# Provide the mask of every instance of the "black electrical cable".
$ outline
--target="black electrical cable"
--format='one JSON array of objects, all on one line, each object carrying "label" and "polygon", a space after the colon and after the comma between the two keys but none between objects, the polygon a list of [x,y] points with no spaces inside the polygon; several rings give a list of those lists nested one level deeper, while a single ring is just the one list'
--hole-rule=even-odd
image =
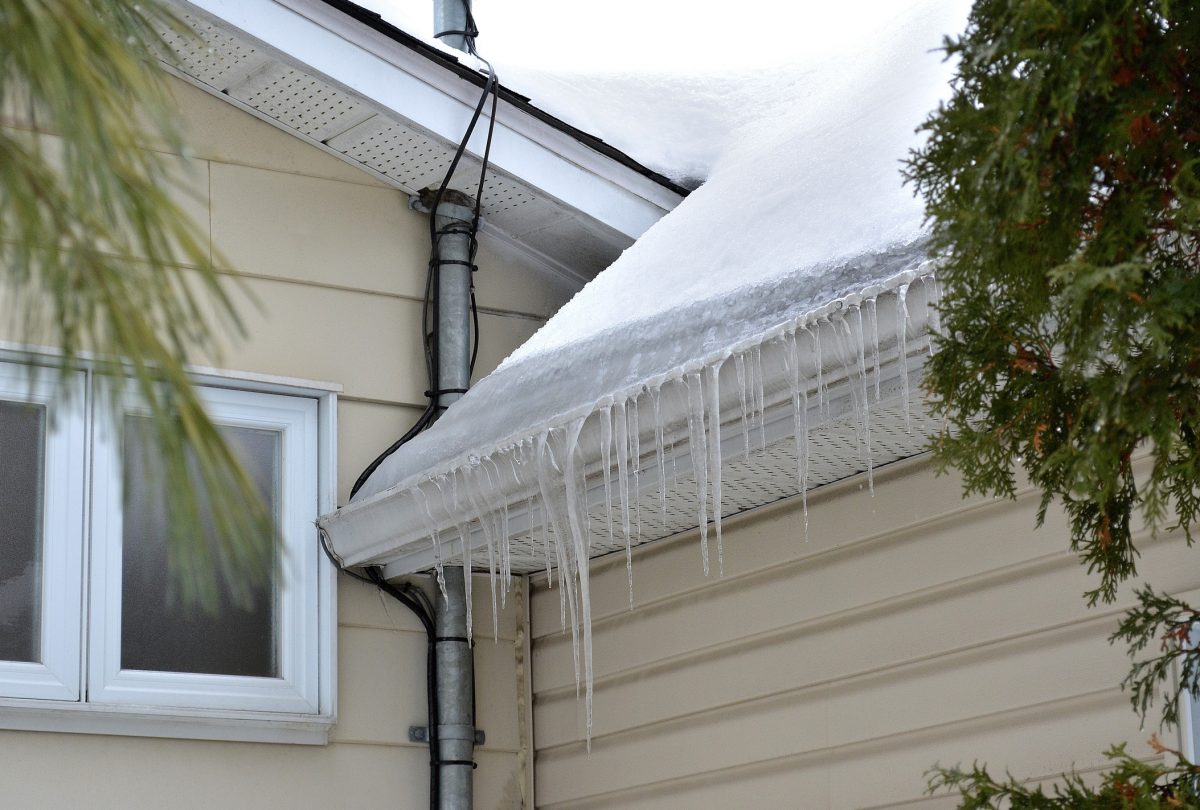
[{"label": "black electrical cable", "polygon": [[[429,225],[431,248],[431,257],[427,267],[425,294],[423,298],[422,339],[426,357],[427,374],[429,381],[428,402],[424,410],[410,429],[372,461],[357,478],[351,489],[351,498],[355,495],[385,459],[433,423],[438,416],[439,394],[437,279],[440,265],[440,239],[445,234],[437,229],[435,212],[440,204],[490,96],[492,100],[484,151],[470,232],[470,259],[473,264],[477,243],[476,235],[481,213],[481,199],[490,160],[490,152],[493,140],[499,86],[495,72],[490,63],[477,54],[472,36],[467,39],[468,51],[487,66],[487,80],[463,137],[457,147],[453,158],[433,198]],[[469,368],[473,372],[479,349],[479,319],[472,280],[471,306],[473,326],[473,345]],[[475,25],[468,9],[469,28]]]},{"label": "black electrical cable", "polygon": [[[441,264],[440,239],[452,229],[438,230],[436,220],[436,212],[462,157],[490,94],[492,101],[487,132],[469,237],[469,262],[473,274],[482,197],[489,163],[498,103],[499,85],[492,65],[477,53],[474,41],[478,31],[469,5],[464,2],[468,30],[459,33],[464,36],[468,52],[487,66],[487,79],[468,126],[430,206],[430,233],[431,255],[427,267],[422,316],[422,339],[429,382],[428,404],[410,429],[369,464],[355,481],[350,493],[351,499],[386,459],[436,420],[439,414],[440,391],[438,345],[438,283]],[[461,763],[441,762],[438,734],[440,719],[437,703],[437,670],[435,610],[424,591],[411,585],[397,586],[390,584],[376,568],[367,568],[367,577],[348,570],[334,556],[325,531],[319,531],[322,549],[336,568],[361,581],[374,585],[412,610],[425,628],[427,639],[427,693],[428,737],[430,749],[430,808],[436,810],[440,803],[440,765]],[[479,318],[473,276],[470,285],[473,343],[469,367],[473,374],[479,348]]]}]

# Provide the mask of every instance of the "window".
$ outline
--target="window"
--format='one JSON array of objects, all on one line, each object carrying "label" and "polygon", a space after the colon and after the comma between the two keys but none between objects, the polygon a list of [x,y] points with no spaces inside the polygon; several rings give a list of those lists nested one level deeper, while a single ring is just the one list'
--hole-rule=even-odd
[{"label": "window", "polygon": [[25,367],[0,362],[0,532],[0,727],[249,740],[324,742],[333,716],[332,678],[333,571],[320,553],[315,531],[316,514],[330,508],[333,393],[297,385],[209,378],[201,389],[206,406],[276,516],[282,540],[276,574],[247,602],[223,598],[215,614],[174,599],[167,561],[168,519],[162,481],[149,448],[149,416],[131,395],[116,420],[99,409],[93,374],[77,373],[78,396],[56,403],[52,385],[33,378]]}]

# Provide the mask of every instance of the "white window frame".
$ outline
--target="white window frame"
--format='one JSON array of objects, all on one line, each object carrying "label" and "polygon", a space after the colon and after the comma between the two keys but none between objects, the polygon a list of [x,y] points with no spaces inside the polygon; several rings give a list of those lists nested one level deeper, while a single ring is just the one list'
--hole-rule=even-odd
[{"label": "white window frame", "polygon": [[[122,478],[122,445],[116,433],[123,420],[97,419],[93,444],[93,482],[88,700],[104,703],[212,709],[233,709],[314,713],[319,709],[317,656],[309,653],[318,646],[318,545],[315,522],[318,512],[317,472],[318,408],[314,399],[275,394],[203,388],[198,391],[215,424],[278,431],[281,442],[280,532],[283,556],[277,611],[279,678],[132,670],[121,668],[123,539]],[[151,415],[132,395],[125,401],[124,415]]]},{"label": "white window frame", "polygon": [[36,376],[31,368],[0,363],[0,400],[44,406],[46,412],[42,522],[40,663],[0,661],[0,694],[32,699],[79,700],[80,690],[80,668],[81,598],[83,586],[82,547],[85,508],[86,426],[84,415],[84,375],[71,374],[72,397],[64,403],[56,394],[54,381],[46,379],[47,370]]},{"label": "white window frame", "polygon": [[[66,413],[53,380],[30,387],[28,363],[40,361],[40,353],[0,346],[0,397],[56,407],[55,432],[47,431],[45,519],[68,521],[65,532],[47,525],[43,555],[43,627],[63,652],[63,662],[54,669],[59,689],[21,690],[18,676],[28,679],[26,664],[0,662],[0,729],[71,732],[235,741],[326,744],[336,717],[336,570],[320,551],[313,518],[336,507],[336,433],[337,385],[265,375],[198,369],[191,375],[217,422],[284,428],[281,504],[285,541],[284,577],[299,571],[293,591],[285,582],[279,616],[279,678],[125,671],[113,667],[120,650],[120,476],[110,474],[119,446],[109,433],[116,422],[98,408],[96,375],[85,366],[77,373],[81,392]],[[74,500],[66,509],[56,509],[50,495],[65,488]],[[288,467],[293,463],[307,466],[301,483]],[[299,512],[290,506],[297,498],[309,505]],[[65,445],[53,459],[49,445]],[[10,383],[19,384],[20,397],[10,393]],[[59,470],[66,478],[59,484],[53,478]],[[69,440],[57,438],[64,429]]]}]

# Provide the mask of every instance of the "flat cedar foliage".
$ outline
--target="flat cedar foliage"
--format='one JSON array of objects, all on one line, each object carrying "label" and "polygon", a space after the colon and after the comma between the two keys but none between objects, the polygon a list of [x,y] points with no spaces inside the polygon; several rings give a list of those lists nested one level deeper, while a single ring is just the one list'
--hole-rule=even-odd
[{"label": "flat cedar foliage", "polygon": [[[1019,470],[1042,492],[1039,524],[1052,501],[1060,502],[1069,521],[1071,545],[1097,580],[1088,602],[1114,601],[1119,583],[1137,574],[1135,538],[1175,526],[1191,541],[1200,500],[1200,3],[1163,0],[977,0],[963,36],[945,40],[946,54],[958,64],[951,98],[921,125],[929,138],[905,166],[906,179],[925,198],[943,290],[939,350],[929,363],[926,385],[947,428],[935,441],[935,460],[962,473],[967,492],[1013,497]],[[1125,808],[1198,806],[1191,769],[1172,770],[1142,765],[1114,748],[1115,770],[1094,791],[1075,779],[1055,797],[992,781],[985,770],[935,770],[931,786],[960,790],[965,808]],[[1170,663],[1178,658],[1186,683],[1195,683],[1197,655],[1184,648],[1194,611],[1182,602],[1146,589],[1112,640],[1126,641],[1134,655],[1150,647],[1161,657],[1136,665],[1126,684],[1143,716],[1158,684],[1173,682]],[[1174,702],[1166,699],[1164,721],[1174,721]]]}]

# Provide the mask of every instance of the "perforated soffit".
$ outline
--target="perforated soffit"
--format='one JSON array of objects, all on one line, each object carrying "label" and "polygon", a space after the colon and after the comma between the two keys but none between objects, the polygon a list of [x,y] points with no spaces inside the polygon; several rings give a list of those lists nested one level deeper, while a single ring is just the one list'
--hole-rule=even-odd
[{"label": "perforated soffit", "polygon": [[[411,194],[440,183],[451,162],[456,146],[373,108],[370,104],[280,59],[219,23],[185,12],[181,16],[197,35],[191,38],[174,31],[160,32],[176,56],[163,62],[213,92],[228,96],[282,127],[338,155]],[[538,194],[533,188],[492,168],[480,196],[483,217],[488,225],[519,243],[523,236],[574,220],[587,228],[587,223],[561,204]],[[569,255],[556,256],[539,241],[541,255],[569,275],[592,276],[612,261],[627,244],[597,228],[588,228],[592,235],[582,255],[577,244]],[[450,185],[474,196],[478,183],[479,161],[465,155]]]}]

